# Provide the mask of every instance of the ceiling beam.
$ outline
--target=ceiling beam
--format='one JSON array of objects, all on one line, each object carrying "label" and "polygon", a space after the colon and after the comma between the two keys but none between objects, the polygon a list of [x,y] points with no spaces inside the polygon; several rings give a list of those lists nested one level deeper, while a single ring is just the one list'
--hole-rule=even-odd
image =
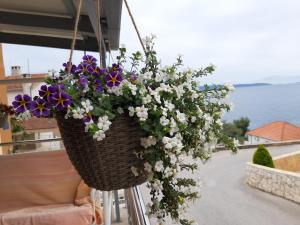
[{"label": "ceiling beam", "polygon": [[[10,12],[4,11],[0,11],[0,20],[2,24],[5,24],[22,26],[39,27],[56,29],[69,30],[71,31],[74,30],[74,18],[58,17],[41,15],[37,15],[21,13]],[[81,14],[78,27],[79,32],[86,32],[95,34],[92,26],[89,17]]]},{"label": "ceiling beam", "polygon": [[[0,42],[4,43],[19,44],[37,46],[49,47],[66,49],[70,49],[71,43],[71,39],[66,38],[50,37],[42,36],[30,35],[22,34],[8,33],[0,32]],[[89,51],[98,52],[98,47],[97,38],[88,37],[84,40],[76,40],[75,50]]]}]

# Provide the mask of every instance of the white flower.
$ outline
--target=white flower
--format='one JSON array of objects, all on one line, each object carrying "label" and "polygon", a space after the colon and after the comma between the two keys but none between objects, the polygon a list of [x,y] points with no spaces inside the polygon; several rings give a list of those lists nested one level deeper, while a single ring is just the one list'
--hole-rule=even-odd
[{"label": "white flower", "polygon": [[146,72],[143,74],[141,74],[141,78],[144,80],[151,80],[152,78],[153,73],[151,72]]},{"label": "white flower", "polygon": [[171,138],[164,136],[166,137],[163,137],[162,141],[166,149],[171,149],[175,147],[177,143],[177,138],[175,137],[176,138]]},{"label": "white flower", "polygon": [[160,90],[160,91],[171,92],[172,92],[172,88],[167,84],[167,85],[164,83],[160,83],[160,88],[159,86]]},{"label": "white flower", "polygon": [[142,100],[143,104],[147,104],[150,103],[152,99],[150,95],[148,93],[146,96],[142,98]]},{"label": "white flower", "polygon": [[163,74],[159,73],[158,72],[155,76],[155,82],[161,82],[163,79]]},{"label": "white flower", "polygon": [[162,126],[167,126],[170,122],[171,121],[164,116],[163,115],[160,119],[160,122]]},{"label": "white flower", "polygon": [[223,126],[223,123],[219,118],[216,122],[216,124],[220,125],[218,126]]},{"label": "white flower", "polygon": [[30,112],[31,111],[27,110],[26,111],[17,115],[16,118],[17,121],[21,121],[30,119],[32,117]]},{"label": "white flower", "polygon": [[107,131],[109,128],[111,124],[112,123],[108,120],[108,116],[102,116],[104,117],[99,117],[98,119],[98,123],[97,125],[100,130]]},{"label": "white flower", "polygon": [[154,136],[150,136],[146,138],[141,138],[140,141],[141,141],[141,145],[145,148],[147,148],[156,144],[157,142],[156,138]]},{"label": "white flower", "polygon": [[119,114],[123,114],[124,112],[123,108],[119,107],[118,106],[117,111]]},{"label": "white flower", "polygon": [[93,138],[97,140],[98,141],[100,141],[104,139],[105,138],[105,134],[103,130],[98,130],[98,132],[97,130],[93,136]]},{"label": "white flower", "polygon": [[176,86],[172,86],[172,87],[175,91],[178,98],[182,98],[181,97],[185,92],[183,86],[184,85],[180,85]]},{"label": "white flower", "polygon": [[224,84],[225,88],[226,88],[230,91],[236,90],[235,89],[235,88],[232,84],[226,83]]},{"label": "white flower", "polygon": [[157,161],[154,168],[156,172],[162,172],[164,170],[163,161],[159,160],[161,161]]},{"label": "white flower", "polygon": [[168,109],[161,106],[160,108],[162,109],[162,115],[166,117],[168,114]]},{"label": "white flower", "polygon": [[128,107],[129,113],[130,118],[131,117],[134,116],[135,111],[134,107],[130,106]]},{"label": "white flower", "polygon": [[114,86],[110,88],[107,89],[108,94],[109,93],[112,93],[116,95],[117,96],[121,96],[123,95],[123,91],[122,84],[126,82],[124,81],[118,86]]},{"label": "white flower", "polygon": [[156,190],[157,191],[162,190],[163,189],[162,182],[159,180],[157,179],[156,178],[152,184],[152,188]]},{"label": "white flower", "polygon": [[168,101],[164,101],[164,104],[166,108],[170,111],[172,111],[175,107],[175,105]]},{"label": "white flower", "polygon": [[157,103],[161,104],[161,97],[159,91],[160,93],[161,88],[159,87],[154,90],[152,90],[149,86],[148,88],[150,95],[152,95],[156,101]]},{"label": "white flower", "polygon": [[144,105],[141,107],[136,107],[135,109],[136,113],[139,118],[140,121],[146,121],[146,120],[148,117],[148,112],[147,114],[148,108],[145,108]]},{"label": "white flower", "polygon": [[87,99],[87,100],[81,102],[81,104],[85,110],[86,113],[88,113],[93,110],[94,107],[92,105],[90,101],[90,100]]},{"label": "white flower", "polygon": [[137,168],[132,166],[131,169],[131,170],[134,175],[135,176],[139,176],[139,174]]},{"label": "white flower", "polygon": [[177,110],[176,113],[177,115],[176,116],[179,122],[185,124],[186,122],[186,117],[184,113],[181,113],[181,112]]},{"label": "white flower", "polygon": [[148,172],[149,173],[153,172],[152,171],[152,168],[151,163],[150,165],[147,161],[145,164],[144,162],[144,170]]},{"label": "white flower", "polygon": [[170,159],[170,163],[173,164],[175,164],[177,162],[177,158],[176,155],[172,154],[169,155]]},{"label": "white flower", "polygon": [[172,135],[178,131],[179,131],[179,129],[176,122],[173,118],[171,118],[170,123],[170,135]]},{"label": "white flower", "polygon": [[82,119],[84,117],[84,113],[87,111],[85,109],[78,107],[76,109],[72,110],[74,120],[75,119]]},{"label": "white flower", "polygon": [[196,117],[194,116],[191,117],[191,121],[193,124],[196,120]]},{"label": "white flower", "polygon": [[174,175],[174,169],[173,169],[169,167],[167,167],[164,171],[163,177],[164,176],[166,178],[168,178]]},{"label": "white flower", "polygon": [[137,87],[136,85],[129,83],[128,82],[128,86],[133,96],[134,95],[135,96],[136,95]]}]

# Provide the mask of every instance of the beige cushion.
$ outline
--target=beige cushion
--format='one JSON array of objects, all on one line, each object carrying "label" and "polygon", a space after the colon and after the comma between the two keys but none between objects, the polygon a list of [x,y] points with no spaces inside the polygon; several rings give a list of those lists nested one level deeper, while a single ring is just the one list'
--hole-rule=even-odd
[{"label": "beige cushion", "polygon": [[79,207],[71,204],[64,204],[62,205],[58,205],[40,206],[28,208],[24,208],[19,210],[12,211],[5,213],[0,213],[0,225],[89,225],[93,223],[92,207],[90,204],[86,204]]},{"label": "beige cushion", "polygon": [[11,155],[6,155],[0,156],[0,212],[8,211],[27,207],[48,205],[55,204],[69,204],[74,203],[77,188],[81,178],[73,167],[65,151],[59,151],[39,152]]}]

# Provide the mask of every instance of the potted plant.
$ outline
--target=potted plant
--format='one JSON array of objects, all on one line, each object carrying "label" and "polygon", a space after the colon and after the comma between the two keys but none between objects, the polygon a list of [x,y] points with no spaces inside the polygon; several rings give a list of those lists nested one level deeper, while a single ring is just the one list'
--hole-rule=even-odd
[{"label": "potted plant", "polygon": [[148,213],[157,217],[159,221],[163,223],[165,217],[170,215],[173,219],[183,224],[191,223],[183,215],[188,202],[198,197],[197,182],[193,179],[179,175],[184,171],[193,171],[197,169],[197,159],[202,160],[208,159],[211,153],[211,149],[216,143],[223,144],[229,149],[236,150],[234,141],[223,134],[221,118],[222,113],[229,110],[230,106],[223,100],[233,88],[231,85],[202,86],[200,90],[199,80],[204,76],[211,74],[214,70],[213,66],[195,70],[183,68],[182,58],[178,57],[176,62],[172,65],[163,67],[157,57],[154,49],[153,36],[145,39],[146,51],[144,58],[139,51],[126,58],[126,49],[121,47],[117,62],[110,67],[100,69],[94,56],[85,55],[82,62],[78,65],[68,63],[64,64],[65,69],[54,79],[47,79],[47,85],[43,85],[40,90],[39,95],[32,99],[25,95],[18,95],[13,105],[19,115],[43,117],[56,116],[66,149],[75,167],[89,186],[102,190],[111,190],[130,187],[147,181],[151,196],[151,204],[147,205]]}]

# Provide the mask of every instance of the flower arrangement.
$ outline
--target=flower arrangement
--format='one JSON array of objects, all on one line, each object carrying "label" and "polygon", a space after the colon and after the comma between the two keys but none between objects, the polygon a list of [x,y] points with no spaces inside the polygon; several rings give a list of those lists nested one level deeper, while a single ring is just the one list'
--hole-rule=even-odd
[{"label": "flower arrangement", "polygon": [[[198,198],[198,188],[196,180],[182,175],[182,171],[196,171],[198,163],[197,159],[204,161],[210,157],[212,148],[218,144],[222,144],[233,151],[237,150],[234,141],[223,134],[221,118],[223,112],[230,110],[230,106],[223,100],[234,87],[230,85],[209,86],[205,84],[201,89],[198,80],[202,77],[211,74],[214,70],[213,66],[195,70],[183,68],[182,58],[178,57],[174,65],[162,67],[154,49],[153,36],[145,39],[146,48],[145,57],[139,52],[133,53],[128,64],[125,48],[120,48],[120,55],[116,58],[117,62],[107,68],[101,68],[97,66],[97,61],[93,56],[85,55],[82,62],[78,65],[66,63],[58,76],[47,80],[47,84],[40,87],[39,95],[32,99],[26,95],[17,95],[13,104],[14,108],[19,116],[26,118],[30,115],[38,117],[47,117],[53,114],[63,112],[66,118],[80,119],[85,125],[85,129],[96,141],[102,141],[115,118],[123,114],[135,118],[146,135],[141,141],[141,149],[135,149],[136,156],[146,162],[140,167],[131,167],[133,175],[147,174],[148,179],[147,186],[150,190],[151,203],[147,205],[147,213],[156,217],[161,225],[165,221],[165,217],[170,216],[174,220],[184,225],[192,222],[184,217],[188,202]],[[129,70],[124,69],[129,64]]]}]

